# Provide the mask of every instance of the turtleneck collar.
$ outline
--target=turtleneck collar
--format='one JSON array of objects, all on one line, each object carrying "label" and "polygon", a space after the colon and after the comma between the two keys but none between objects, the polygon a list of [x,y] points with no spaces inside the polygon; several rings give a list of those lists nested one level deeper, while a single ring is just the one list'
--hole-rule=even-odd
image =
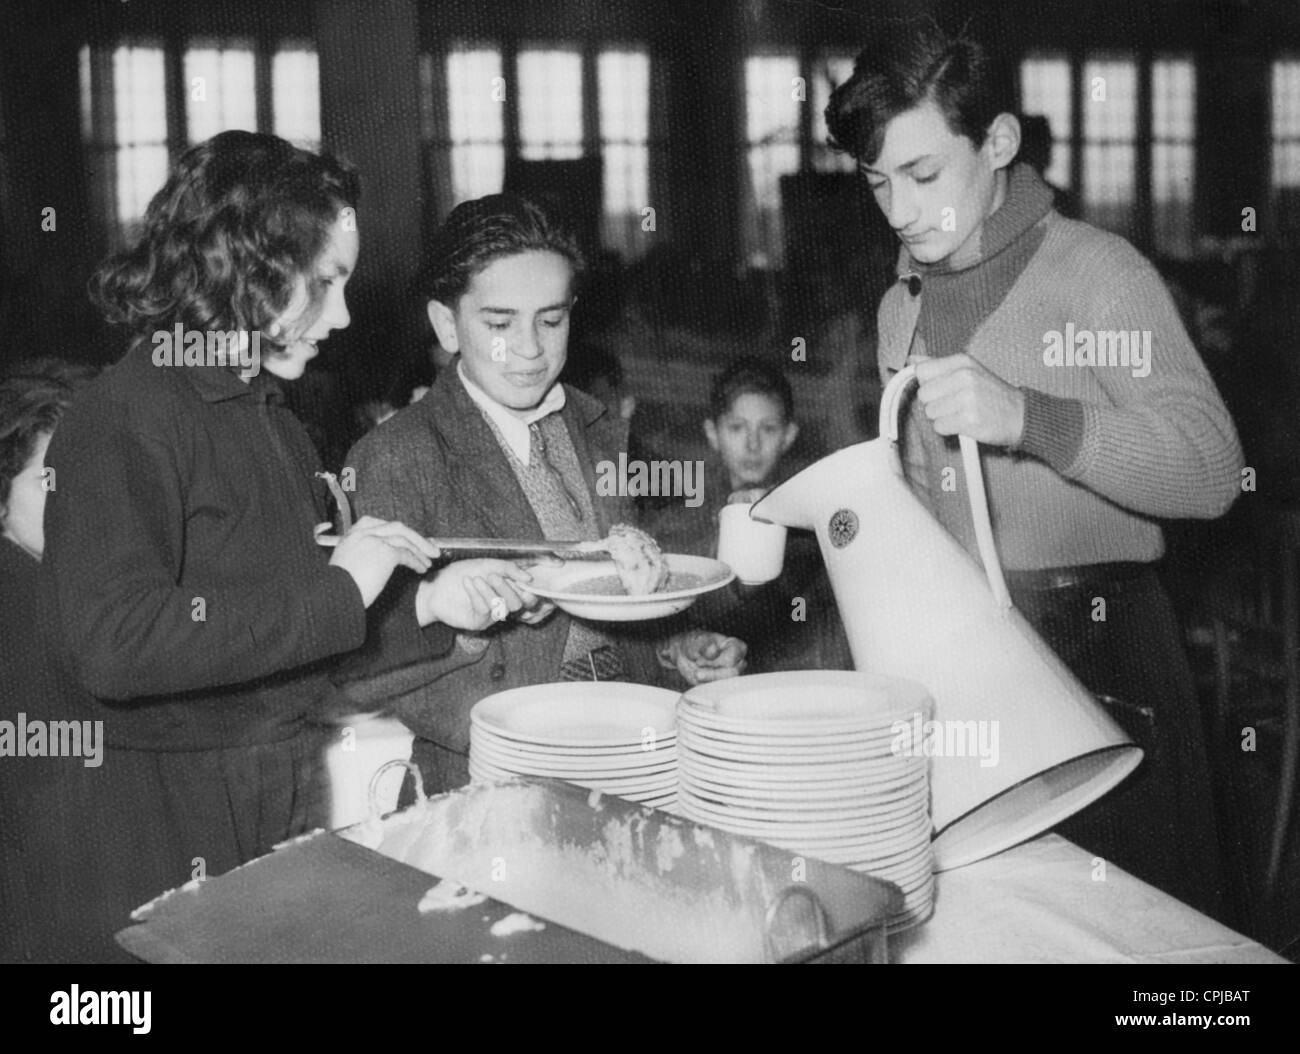
[{"label": "turtleneck collar", "polygon": [[916,355],[940,357],[965,351],[973,334],[1004,300],[1042,242],[1046,226],[1041,222],[1052,210],[1052,192],[1029,165],[1017,164],[1009,174],[1007,190],[1002,205],[984,221],[957,253],[927,268],[909,261],[908,287],[912,294],[921,298],[912,351]]}]

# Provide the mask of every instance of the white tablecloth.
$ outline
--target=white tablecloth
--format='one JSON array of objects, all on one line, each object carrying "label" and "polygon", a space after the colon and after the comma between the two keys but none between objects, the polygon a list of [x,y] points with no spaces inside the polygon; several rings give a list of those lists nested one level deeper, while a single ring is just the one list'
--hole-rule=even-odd
[{"label": "white tablecloth", "polygon": [[932,919],[913,930],[890,936],[891,960],[901,963],[1282,963],[1287,960],[1108,863],[1103,881],[1094,880],[1093,856],[1059,836],[1049,834],[980,862],[939,875],[935,909]]}]

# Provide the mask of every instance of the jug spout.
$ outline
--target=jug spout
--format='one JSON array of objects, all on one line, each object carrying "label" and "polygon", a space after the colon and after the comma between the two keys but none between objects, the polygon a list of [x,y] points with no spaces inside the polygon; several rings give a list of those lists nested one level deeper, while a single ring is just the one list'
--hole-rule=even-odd
[{"label": "jug spout", "polygon": [[829,504],[835,500],[834,495],[842,491],[848,479],[860,484],[868,473],[873,443],[867,442],[842,449],[815,463],[776,487],[753,505],[750,513],[752,518],[796,529],[815,530],[825,513],[833,512]]}]

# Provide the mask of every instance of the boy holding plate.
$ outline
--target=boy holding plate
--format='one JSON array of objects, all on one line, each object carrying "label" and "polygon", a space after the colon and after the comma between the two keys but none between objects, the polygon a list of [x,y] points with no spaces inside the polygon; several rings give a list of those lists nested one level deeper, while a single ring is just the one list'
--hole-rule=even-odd
[{"label": "boy holding plate", "polygon": [[[425,399],[399,412],[357,443],[346,462],[356,473],[356,508],[366,516],[389,510],[426,536],[596,540],[607,536],[611,525],[634,518],[629,499],[596,494],[596,471],[601,462],[617,464],[626,447],[626,424],[611,418],[603,404],[558,382],[566,360],[570,316],[583,260],[575,239],[533,203],[504,193],[463,203],[454,209],[433,241],[428,314],[442,347],[457,356],[455,366],[442,371]],[[407,594],[417,584],[395,582],[380,601],[381,617],[359,678],[382,684],[385,700],[416,734],[413,756],[429,791],[452,789],[468,781],[469,711],[480,698],[509,688],[565,680],[659,681],[662,668],[676,670],[689,685],[737,674],[744,668],[745,644],[698,629],[664,635],[664,625],[621,623],[617,630],[574,619],[527,591],[527,583],[494,576],[483,600],[503,617],[480,633],[461,633],[453,656],[441,656],[433,646],[422,653]]]}]

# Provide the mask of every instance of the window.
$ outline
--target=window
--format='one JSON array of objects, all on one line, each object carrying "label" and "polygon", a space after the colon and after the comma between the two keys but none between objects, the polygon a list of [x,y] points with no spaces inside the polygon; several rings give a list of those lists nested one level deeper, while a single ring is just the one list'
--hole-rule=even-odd
[{"label": "window", "polygon": [[1275,61],[1272,67],[1271,102],[1271,127],[1272,149],[1271,182],[1278,228],[1293,232],[1300,224],[1300,59],[1287,58]]},{"label": "window", "polygon": [[527,160],[556,160],[575,159],[583,156],[583,97],[582,54],[575,50],[557,50],[527,49],[519,51],[517,65],[520,156]]},{"label": "window", "polygon": [[782,177],[802,173],[856,173],[855,159],[830,147],[824,113],[834,89],[852,76],[856,51],[832,50],[794,52],[765,50],[749,55],[744,64],[745,136],[743,147],[742,250],[750,267],[779,269],[785,263],[786,235],[781,188]]},{"label": "window", "polygon": [[530,160],[574,160],[600,153],[603,171],[601,234],[604,245],[629,258],[643,254],[648,244],[640,229],[643,208],[650,204],[650,116],[651,70],[648,52],[640,48],[615,46],[589,52],[575,45],[528,43],[515,52],[493,43],[455,42],[446,52],[421,55],[421,111],[427,191],[437,213],[445,214],[455,203],[501,191],[508,157]]},{"label": "window", "polygon": [[[13,222],[8,194],[7,157],[7,136],[4,120],[4,101],[0,98],[0,229],[7,229],[5,225]],[[5,245],[6,239],[0,238],[0,277],[5,274]],[[0,83],[4,78],[0,76]]]},{"label": "window", "polygon": [[644,240],[641,229],[642,209],[650,205],[649,176],[650,63],[648,54],[641,51],[611,50],[600,53],[597,65],[600,135],[603,172],[603,241],[626,258],[639,256],[644,250]]},{"label": "window", "polygon": [[1027,58],[1021,65],[1021,90],[1022,110],[1025,114],[1046,117],[1051,139],[1042,145],[1048,148],[1049,156],[1045,159],[1044,174],[1048,182],[1059,188],[1068,189],[1071,184],[1072,151],[1070,138],[1073,126],[1070,62],[1061,55],[1038,55]]},{"label": "window", "polygon": [[856,171],[856,163],[850,155],[832,149],[827,143],[829,135],[825,120],[825,113],[832,91],[851,77],[856,57],[852,52],[819,54],[813,70],[813,88],[812,141],[813,167],[820,171]]},{"label": "window", "polygon": [[166,94],[164,88],[164,52],[159,47],[120,47],[113,53],[113,76],[115,89],[113,97],[117,182],[117,216],[124,225],[135,222],[143,216],[150,198],[166,179],[168,168]]},{"label": "window", "polygon": [[746,137],[746,157],[749,188],[747,215],[743,233],[744,256],[751,266],[763,268],[778,266],[783,256],[781,216],[780,177],[800,170],[800,107],[803,103],[803,86],[798,55],[790,53],[751,55],[745,63]]},{"label": "window", "polygon": [[[1130,55],[1099,54],[1072,61],[1063,51],[1030,54],[1020,65],[1022,108],[1026,114],[1046,116],[1051,130],[1051,160],[1046,172],[1048,181],[1065,189],[1077,185],[1084,219],[1125,235],[1143,237],[1149,229],[1151,241],[1138,247],[1162,255],[1187,256],[1192,250],[1196,133],[1196,69],[1191,56],[1155,55],[1146,70]],[[1139,194],[1138,180],[1149,172],[1149,193]],[[1151,139],[1139,142],[1139,132],[1149,125]],[[1076,72],[1080,78],[1077,100],[1071,87]]]},{"label": "window", "polygon": [[226,42],[204,41],[195,43],[184,54],[184,73],[188,143],[195,144],[230,129],[257,130],[257,116],[254,53],[250,42]]},{"label": "window", "polygon": [[193,38],[179,55],[180,84],[168,77],[168,54],[161,40],[127,39],[105,47],[83,47],[80,55],[82,130],[91,171],[93,203],[105,226],[108,245],[117,246],[133,238],[150,199],[165,182],[175,151],[231,128],[275,132],[312,149],[320,143],[319,87],[316,55],[308,45],[235,39]]},{"label": "window", "polygon": [[1152,64],[1152,195],[1154,248],[1158,253],[1187,257],[1191,252],[1196,98],[1194,65],[1189,58],[1159,58]]},{"label": "window", "polygon": [[287,44],[274,54],[272,62],[272,109],[275,134],[305,149],[318,151],[321,145],[319,76],[318,56],[314,50],[307,44]]},{"label": "window", "polygon": [[83,132],[90,152],[89,162],[95,179],[94,199],[114,238],[132,237],[152,195],[163,185],[168,173],[169,159],[165,53],[159,41],[129,41],[102,53],[83,46],[80,57]]},{"label": "window", "polygon": [[1131,223],[1136,177],[1137,91],[1137,64],[1132,58],[1104,58],[1085,61],[1082,87],[1083,150],[1082,200],[1085,219],[1100,226],[1127,235]]},{"label": "window", "polygon": [[454,51],[446,59],[448,113],[451,144],[452,193],[456,202],[501,192],[505,167],[504,128],[504,108],[506,84],[502,76],[501,52],[496,48],[473,47]]}]

